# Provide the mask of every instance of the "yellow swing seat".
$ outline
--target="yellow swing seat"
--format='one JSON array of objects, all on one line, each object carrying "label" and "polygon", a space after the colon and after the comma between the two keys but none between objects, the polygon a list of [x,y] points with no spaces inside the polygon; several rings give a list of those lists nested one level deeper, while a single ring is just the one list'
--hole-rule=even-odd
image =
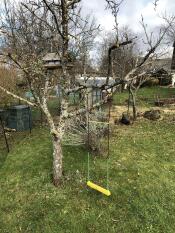
[{"label": "yellow swing seat", "polygon": [[98,185],[97,185],[90,181],[87,182],[87,186],[89,186],[89,187],[102,193],[107,196],[110,196],[111,194],[111,192],[109,190],[105,189]]}]

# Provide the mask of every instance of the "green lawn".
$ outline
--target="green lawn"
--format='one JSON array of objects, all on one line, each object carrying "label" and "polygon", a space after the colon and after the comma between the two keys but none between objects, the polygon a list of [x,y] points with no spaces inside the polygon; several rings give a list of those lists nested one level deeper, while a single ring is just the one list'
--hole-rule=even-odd
[{"label": "green lawn", "polygon": [[[156,86],[154,87],[148,87],[140,88],[137,95],[137,104],[140,106],[147,106],[149,107],[154,106],[154,102],[156,99],[158,95],[159,97],[160,98],[166,98],[174,96],[175,98],[175,88],[169,88]],[[119,105],[126,105],[128,97],[128,91],[124,91],[123,93],[117,93],[114,97],[114,101],[113,99],[114,104]]]},{"label": "green lawn", "polygon": [[[131,233],[136,232],[141,233],[175,233],[175,148],[174,139],[175,125],[169,124],[165,122],[151,122],[146,120],[142,120],[129,127],[123,126],[117,126],[111,139],[110,180],[110,189],[112,194],[109,198],[86,187],[87,167],[87,151],[82,147],[64,147],[64,176],[61,188],[56,188],[51,184],[52,148],[48,131],[44,128],[35,128],[31,135],[18,134],[13,136],[12,150],[6,158],[5,150],[0,150],[0,232],[5,233],[33,232],[36,233],[81,233],[88,232]],[[98,183],[105,185],[105,159],[97,156],[91,163],[91,173],[94,180]]]}]

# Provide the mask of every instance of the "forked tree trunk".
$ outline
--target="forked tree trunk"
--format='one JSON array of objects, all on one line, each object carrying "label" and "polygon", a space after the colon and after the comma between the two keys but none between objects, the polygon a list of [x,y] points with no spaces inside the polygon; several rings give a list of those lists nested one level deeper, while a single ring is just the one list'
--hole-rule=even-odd
[{"label": "forked tree trunk", "polygon": [[132,102],[133,116],[133,120],[136,120],[137,118],[137,114],[136,101],[136,96],[131,90]]},{"label": "forked tree trunk", "polygon": [[128,117],[129,116],[130,108],[131,98],[131,94],[129,90],[128,103],[127,109],[128,107],[127,112]]},{"label": "forked tree trunk", "polygon": [[173,52],[172,61],[171,66],[171,70],[173,70],[174,72],[175,68],[175,40],[173,46],[174,47]]},{"label": "forked tree trunk", "polygon": [[53,136],[52,143],[53,141],[53,182],[55,186],[59,186],[61,182],[62,174],[62,160],[63,156],[62,152],[61,141],[57,136]]},{"label": "forked tree trunk", "polygon": [[136,98],[137,97],[133,96],[133,104],[132,102],[133,106],[133,119],[136,120],[137,118],[137,113],[136,102]]},{"label": "forked tree trunk", "polygon": [[130,96],[132,99],[132,104],[133,116],[133,120],[136,120],[137,118],[137,114],[136,99],[136,92],[135,90],[135,94],[131,87],[129,87]]},{"label": "forked tree trunk", "polygon": [[59,135],[59,133],[56,127],[52,117],[48,109],[47,102],[46,103],[46,98],[43,98],[43,103],[41,104],[41,108],[45,114],[46,117],[50,128],[50,132],[52,136],[53,152],[53,182],[55,186],[59,186],[61,182],[62,174],[62,159],[63,157],[61,143],[61,135]]}]

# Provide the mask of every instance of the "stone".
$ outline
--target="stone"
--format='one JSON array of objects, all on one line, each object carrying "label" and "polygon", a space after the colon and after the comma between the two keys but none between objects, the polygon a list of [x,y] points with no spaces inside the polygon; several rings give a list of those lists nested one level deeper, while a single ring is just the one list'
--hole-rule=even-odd
[{"label": "stone", "polygon": [[122,117],[120,121],[121,123],[126,125],[130,125],[131,123],[129,116],[125,113],[124,114],[123,112]]},{"label": "stone", "polygon": [[144,114],[144,118],[148,118],[147,119],[155,121],[161,118],[161,111],[159,110],[149,110],[151,111],[146,111]]}]

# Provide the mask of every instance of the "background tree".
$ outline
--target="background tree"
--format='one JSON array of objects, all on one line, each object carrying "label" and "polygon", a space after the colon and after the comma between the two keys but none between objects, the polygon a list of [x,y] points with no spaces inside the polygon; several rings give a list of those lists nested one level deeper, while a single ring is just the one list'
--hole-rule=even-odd
[{"label": "background tree", "polygon": [[[128,82],[129,99],[128,103],[130,103],[130,97],[132,100],[133,118],[135,121],[137,116],[136,103],[136,99],[137,93],[142,84],[151,78],[151,74],[155,67],[153,62],[158,58],[165,53],[161,54],[157,49],[161,44],[174,23],[175,17],[171,16],[165,19],[166,25],[162,26],[157,35],[155,35],[152,31],[149,35],[147,28],[147,26],[144,22],[143,16],[141,16],[141,23],[143,30],[142,40],[144,45],[145,54],[143,56],[143,52],[132,57],[133,58],[128,60],[130,65],[128,65],[129,69],[124,76],[124,80],[127,80]],[[118,19],[117,19],[120,6],[123,1],[114,0],[110,1],[106,0],[107,4],[107,8],[111,10],[113,17],[114,15],[115,23],[114,28],[116,32],[116,42],[109,48],[108,53],[108,77],[112,73],[113,75],[114,52],[118,51],[120,54],[119,46],[118,46],[120,38],[119,33]],[[158,1],[153,2],[156,8]],[[124,70],[125,65],[121,66]],[[127,34],[123,34],[127,37]],[[125,62],[126,65],[126,59]],[[129,110],[129,104],[128,107]]]},{"label": "background tree", "polygon": [[[2,86],[14,93],[17,93],[17,85],[16,87],[17,81],[16,73],[15,69],[10,69],[7,67],[3,65],[1,65],[0,68],[0,86]],[[7,106],[9,102],[12,102],[13,100],[14,99],[3,92],[1,90],[0,95],[0,105],[3,106]]]},{"label": "background tree", "polygon": [[[123,79],[128,72],[134,67],[134,63],[138,55],[137,52],[137,45],[135,40],[134,42],[118,49],[114,50],[112,54],[112,58],[111,75],[112,77],[117,78]],[[107,35],[103,37],[100,47],[100,52],[99,65],[99,69],[103,71],[107,76],[108,58],[108,50],[112,45],[116,43],[116,39],[115,32],[112,32],[107,34]],[[131,31],[128,27],[123,27],[119,32],[119,38],[118,36],[119,41],[123,41],[128,39],[126,38],[132,38],[137,37]]]},{"label": "background tree", "polygon": [[70,41],[70,48],[76,58],[76,72],[80,74],[86,74],[87,69],[88,67],[92,69],[94,68],[91,65],[91,58],[90,54],[93,49],[95,45],[95,37],[96,39],[99,34],[100,30],[100,25],[96,25],[96,19],[90,15],[87,15],[84,19],[80,19],[81,12],[81,8],[79,8],[78,13],[79,14],[75,16],[74,22],[76,23],[72,26],[72,32],[73,36],[71,40]]}]

